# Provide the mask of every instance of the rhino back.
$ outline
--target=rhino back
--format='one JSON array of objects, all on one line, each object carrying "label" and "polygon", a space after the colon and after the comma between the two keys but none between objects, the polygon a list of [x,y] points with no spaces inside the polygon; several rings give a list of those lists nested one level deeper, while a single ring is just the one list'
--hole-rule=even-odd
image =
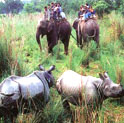
[{"label": "rhino back", "polygon": [[16,78],[18,76],[13,76],[15,75],[11,76],[4,80],[0,85],[0,92],[6,94],[11,95],[9,94],[13,94],[15,95],[11,97],[14,99],[18,99],[19,97],[20,92],[19,91],[19,84],[15,82],[12,81],[12,78]]},{"label": "rhino back", "polygon": [[94,85],[93,86],[94,81],[98,81],[98,79],[94,77],[90,76],[82,76],[79,74],[71,70],[67,70],[69,71],[64,72],[61,77],[57,80],[57,85],[61,86],[61,94],[65,96],[64,97],[68,98],[69,97],[70,102],[73,102],[74,97],[76,100],[82,96],[84,101],[85,100],[86,100],[88,104],[89,103],[93,100],[91,99],[96,99],[97,97],[97,91]]},{"label": "rhino back", "polygon": [[37,95],[37,94],[44,93],[44,88],[43,84],[39,78],[33,73],[29,75],[24,77],[18,78],[14,81],[16,81],[20,84],[21,88],[22,97],[26,99],[30,96],[31,97],[33,97]]},{"label": "rhino back", "polygon": [[82,76],[71,70],[67,70],[69,71],[64,72],[61,77],[57,80],[57,84],[59,84],[60,82],[61,86],[60,84],[62,92],[62,93],[68,95],[73,95],[77,94],[75,95],[79,94],[80,90],[83,85]]}]

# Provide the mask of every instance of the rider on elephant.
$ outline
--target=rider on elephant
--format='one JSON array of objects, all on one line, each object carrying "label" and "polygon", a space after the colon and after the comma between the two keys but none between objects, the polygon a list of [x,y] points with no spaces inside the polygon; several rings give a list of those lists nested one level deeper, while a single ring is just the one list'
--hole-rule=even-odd
[{"label": "rider on elephant", "polygon": [[95,15],[95,10],[91,7],[93,6],[85,5],[85,9],[84,20],[86,20],[93,17],[97,17]]},{"label": "rider on elephant", "polygon": [[83,15],[82,6],[81,6],[79,11],[78,14],[78,19]]},{"label": "rider on elephant", "polygon": [[45,20],[49,20],[50,18],[50,12],[47,6],[45,6],[44,9],[44,18]]},{"label": "rider on elephant", "polygon": [[48,4],[48,8],[46,5],[44,8],[44,20],[51,20],[51,19],[56,21],[59,20],[63,19],[61,20],[66,19],[66,15],[65,14],[62,10],[61,4],[59,3],[51,3],[51,5]]},{"label": "rider on elephant", "polygon": [[87,3],[84,7],[83,4],[80,8],[79,12],[78,13],[78,19],[80,20],[84,20],[84,21],[90,18],[95,17],[96,17],[95,14],[95,12],[93,8],[92,7],[91,5],[90,7]]}]

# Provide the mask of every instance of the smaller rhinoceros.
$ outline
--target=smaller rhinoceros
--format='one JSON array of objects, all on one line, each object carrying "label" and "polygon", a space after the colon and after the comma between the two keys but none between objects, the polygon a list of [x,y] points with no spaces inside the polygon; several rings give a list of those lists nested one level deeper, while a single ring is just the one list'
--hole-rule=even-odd
[{"label": "smaller rhinoceros", "polygon": [[5,123],[9,118],[13,123],[13,119],[14,117],[16,118],[19,112],[22,111],[24,111],[21,113],[29,112],[31,108],[31,110],[38,111],[42,109],[48,102],[49,100],[49,96],[50,88],[53,84],[54,82],[54,78],[52,74],[52,72],[55,68],[55,65],[51,66],[49,70],[45,70],[41,65],[39,66],[41,71],[35,71],[29,75],[27,76],[22,77],[13,75],[7,78],[0,83],[0,117],[4,117]]},{"label": "smaller rhinoceros", "polygon": [[[98,108],[102,106],[103,101],[109,97],[114,97],[112,98],[124,96],[124,90],[122,87],[122,85],[113,83],[113,81],[111,80],[106,72],[102,75],[103,74],[99,74],[100,78],[98,78],[90,76],[83,76],[71,70],[66,70],[57,81],[56,86],[59,93],[60,94],[62,95],[63,105],[64,108],[70,110],[69,102],[75,105],[84,105],[88,107],[91,107],[88,109],[92,109],[90,108],[93,107],[95,108],[91,110],[99,109]],[[95,103],[95,107],[94,105]]]}]

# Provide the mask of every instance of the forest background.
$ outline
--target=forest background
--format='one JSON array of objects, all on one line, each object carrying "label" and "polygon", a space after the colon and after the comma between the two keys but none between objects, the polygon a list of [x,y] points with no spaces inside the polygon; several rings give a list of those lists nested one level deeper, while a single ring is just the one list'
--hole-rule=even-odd
[{"label": "forest background", "polygon": [[[116,10],[122,13],[123,15],[124,13],[124,9],[123,11],[124,4],[124,0],[54,0],[55,1],[54,2],[58,2],[62,4],[63,10],[64,8],[65,13],[72,13],[70,14],[74,13],[79,10],[79,6],[81,6],[83,4],[87,3],[93,6],[94,9],[96,10],[97,14],[101,15],[102,17],[103,13],[109,13],[113,10]],[[0,3],[0,13],[4,14],[5,13],[15,13],[26,12],[31,13],[38,12],[42,12],[44,7],[45,6],[51,3],[52,2],[53,2],[53,0],[33,0],[28,1],[24,0],[23,1],[19,0],[2,0]]]},{"label": "forest background", "polygon": [[[57,67],[53,73],[56,81],[64,71],[70,69],[80,74],[87,75],[91,75],[99,78],[99,73],[104,71],[108,71],[110,78],[116,83],[120,83],[124,85],[124,16],[124,0],[53,0],[33,0],[29,1],[11,0],[5,0],[2,2],[0,2],[0,81],[13,74],[21,76],[25,76],[31,73],[35,70],[38,70],[38,65],[42,64],[46,69],[53,64]],[[82,50],[76,45],[76,41],[71,36],[69,44],[69,54],[67,57],[64,53],[63,43],[59,42],[53,49],[54,55],[48,54],[48,49],[46,37],[42,38],[41,42],[43,50],[40,52],[35,36],[36,34],[36,29],[38,20],[43,16],[44,6],[46,6],[52,2],[60,2],[67,16],[67,20],[72,24],[77,16],[78,11],[81,5],[87,3],[93,6],[96,11],[98,19],[98,23],[100,27],[100,48],[96,49],[96,43],[93,41],[89,42],[88,47],[84,47]],[[26,115],[22,113],[18,116],[17,122],[27,122],[27,123],[40,120],[45,123],[58,123],[62,122],[69,123],[71,122],[73,116],[73,123],[80,123],[85,122],[84,118],[82,114],[83,108],[71,106],[72,111],[74,111],[73,115],[68,114],[64,112],[60,95],[57,92],[55,86],[51,89],[50,95],[51,99],[42,112],[37,116],[32,112]],[[124,98],[120,98],[116,100],[111,99],[104,101],[102,109],[99,113],[99,123],[123,123],[124,119]],[[72,34],[75,38],[76,36],[75,30],[72,27]],[[87,67],[87,62],[89,64]]]}]

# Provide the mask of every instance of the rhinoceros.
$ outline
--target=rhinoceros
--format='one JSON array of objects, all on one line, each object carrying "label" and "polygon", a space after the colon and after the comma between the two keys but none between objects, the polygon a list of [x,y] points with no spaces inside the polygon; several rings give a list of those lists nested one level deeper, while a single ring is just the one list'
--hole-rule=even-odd
[{"label": "rhinoceros", "polygon": [[89,111],[90,112],[94,110],[100,109],[104,100],[110,97],[114,97],[113,98],[124,96],[124,90],[122,86],[123,85],[113,83],[113,81],[112,81],[106,71],[104,74],[99,74],[100,78],[98,78],[91,76],[83,76],[71,70],[68,70],[64,72],[57,81],[56,86],[57,90],[62,97],[63,106],[66,110],[70,110],[70,107],[69,102],[75,105],[81,105],[81,106],[85,105]]},{"label": "rhinoceros", "polygon": [[[48,103],[50,95],[50,88],[53,84],[54,82],[54,78],[52,74],[53,69],[54,71],[55,65],[51,66],[49,70],[45,70],[40,64],[40,71],[35,71],[29,75],[27,76],[22,77],[14,75],[11,76],[7,78],[0,83],[0,117],[4,117],[5,121],[6,121],[7,118],[11,120],[9,121],[12,121],[14,117],[16,118],[19,112],[24,110],[25,109],[31,109],[36,111],[40,110]],[[26,112],[30,110],[25,110]]]}]

